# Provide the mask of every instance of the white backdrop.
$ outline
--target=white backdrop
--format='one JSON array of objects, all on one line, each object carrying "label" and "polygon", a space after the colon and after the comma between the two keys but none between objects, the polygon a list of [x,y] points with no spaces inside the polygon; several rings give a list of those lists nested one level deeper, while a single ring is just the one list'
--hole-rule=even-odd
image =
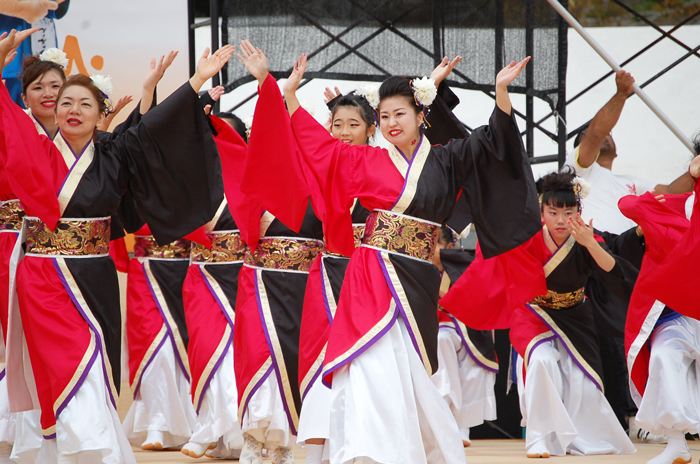
[{"label": "white backdrop", "polygon": [[[120,114],[118,120],[126,116],[140,98],[143,80],[153,57],[160,56],[171,50],[176,50],[180,53],[158,87],[158,95],[161,100],[178,88],[189,77],[187,4],[186,0],[71,0],[68,12],[64,18],[56,21],[59,48],[65,48],[67,36],[76,37],[86,74],[98,74],[111,75],[114,87],[113,101],[127,94],[133,95],[135,101]],[[70,74],[78,73],[77,67],[74,62]],[[95,69],[100,67],[100,61],[97,57],[102,57],[102,69]],[[75,39],[68,39],[69,44]]]}]

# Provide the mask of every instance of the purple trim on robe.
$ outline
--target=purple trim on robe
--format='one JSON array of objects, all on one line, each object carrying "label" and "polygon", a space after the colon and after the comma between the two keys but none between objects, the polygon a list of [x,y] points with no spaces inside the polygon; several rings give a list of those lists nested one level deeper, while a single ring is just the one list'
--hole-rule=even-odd
[{"label": "purple trim on robe", "polygon": [[133,395],[135,401],[138,391],[139,392],[142,379],[144,374],[165,342],[168,337],[163,337],[163,338],[150,358],[145,365],[141,375],[136,386],[134,390]]},{"label": "purple trim on robe", "polygon": [[197,265],[197,266],[202,278],[206,285],[209,291],[217,303],[228,323],[232,330],[234,329],[234,322],[230,318],[230,317],[224,308],[225,307],[212,287],[207,278],[204,274],[201,266]]},{"label": "purple trim on robe", "polygon": [[31,116],[31,118],[42,128],[47,135],[46,136],[52,141],[54,140],[56,136],[60,133],[60,129],[58,129],[53,138],[49,135],[48,136],[49,132],[43,124],[36,117],[32,111]]},{"label": "purple trim on robe", "polygon": [[196,410],[198,415],[206,392],[215,374],[218,370],[222,363],[225,357],[232,345],[233,339],[233,331],[230,335],[222,354],[217,361],[211,371],[202,389],[198,404],[197,403]]},{"label": "purple trim on robe", "polygon": [[413,166],[413,162],[416,158],[415,153],[417,153],[424,139],[423,135],[421,135],[421,138],[414,152],[414,155],[409,162],[407,157],[396,147],[397,151],[404,157],[409,164],[401,191],[397,199],[391,207],[390,210],[392,210],[401,199],[405,190],[410,174],[412,166]]},{"label": "purple trim on robe", "polygon": [[166,309],[162,308],[156,295],[150,279],[149,279],[144,267],[144,263],[139,263],[144,273],[144,276],[147,283],[153,299],[160,313],[173,347],[174,354],[186,379],[190,382],[191,380],[189,374],[188,374],[183,361],[180,356],[178,348],[176,344],[173,330],[169,325],[166,317],[164,313]]},{"label": "purple trim on robe", "polygon": [[[50,258],[53,264],[59,278],[70,297],[74,305],[95,335],[96,341],[95,353],[102,348],[102,341],[99,330],[93,326],[90,320],[87,316],[86,311],[90,311],[89,307],[87,308],[82,308],[66,280],[59,266],[56,258]],[[112,394],[109,377],[105,361],[106,353],[102,353],[103,360],[102,365],[103,374],[108,393],[113,406],[116,410],[116,400]],[[59,413],[76,393],[78,388],[83,383],[89,369],[86,369],[81,377],[75,387],[68,396],[62,405],[57,409],[56,418],[58,418]],[[93,356],[88,364],[91,368],[97,354],[93,354]]]},{"label": "purple trim on robe", "polygon": [[66,147],[67,145],[71,152],[76,157],[76,161],[74,162],[72,166],[70,166],[69,171],[61,185],[60,189],[59,190],[58,189],[59,195],[62,190],[66,182],[70,176],[74,168],[77,164],[80,158],[84,153],[86,149],[90,146],[91,141],[85,146],[79,155],[75,155],[75,153],[68,143],[66,141]]},{"label": "purple trim on robe", "polygon": [[5,378],[6,374],[6,370],[4,367],[0,373],[0,381],[1,381]]},{"label": "purple trim on robe", "polygon": [[[555,335],[561,342],[567,351],[574,362],[581,370],[596,386],[602,393],[603,388],[593,376],[593,375],[584,368],[579,362],[577,358],[574,354],[574,350],[578,353],[574,347],[570,347],[564,340],[560,334],[561,330],[555,325],[553,326],[549,324],[533,309],[529,303],[526,303],[526,307],[538,317]],[[530,350],[533,351],[537,344]]]},{"label": "purple trim on robe", "polygon": [[474,354],[466,340],[467,335],[462,332],[461,328],[454,317],[450,314],[445,311],[453,322],[454,327],[450,327],[456,331],[469,355],[479,366],[486,370],[494,373],[498,373],[500,369],[495,369],[482,363],[475,354]]},{"label": "purple trim on robe", "polygon": [[245,415],[245,411],[247,410],[249,402],[253,397],[255,393],[266,380],[274,368],[275,367],[271,365],[265,373],[260,379],[254,386],[251,390],[246,400],[245,404],[242,405],[244,413],[241,416],[241,420]]},{"label": "purple trim on robe", "polygon": [[316,371],[312,377],[311,381],[309,383],[307,389],[303,392],[299,392],[301,393],[302,403],[303,405],[303,401],[313,385],[315,384],[323,370],[323,362]]},{"label": "purple trim on robe", "polygon": [[[272,365],[274,369],[278,382],[278,387],[290,428],[293,434],[297,436],[297,431],[292,419],[290,407],[297,407],[294,404],[290,405],[288,404],[284,390],[279,364],[280,360],[283,364],[285,359],[277,360],[274,350],[272,346],[271,335],[268,330],[265,317],[262,306],[259,289],[259,280],[262,281],[262,270],[258,269],[254,269],[256,279],[255,282],[255,288],[256,300],[258,307],[263,329],[265,335],[272,361]],[[270,321],[273,325],[274,325],[274,321]],[[252,396],[252,391],[249,396]]]}]

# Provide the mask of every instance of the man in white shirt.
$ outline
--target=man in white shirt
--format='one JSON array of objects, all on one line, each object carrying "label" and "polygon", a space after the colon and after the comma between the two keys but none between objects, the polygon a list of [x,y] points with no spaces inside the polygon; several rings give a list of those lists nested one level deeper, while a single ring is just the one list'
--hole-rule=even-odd
[{"label": "man in white shirt", "polygon": [[613,160],[617,157],[616,148],[611,132],[618,120],[627,97],[633,90],[634,78],[627,72],[619,70],[616,74],[617,92],[595,116],[587,128],[578,135],[574,142],[575,152],[566,162],[573,168],[578,176],[582,177],[592,184],[591,192],[583,201],[582,217],[587,223],[594,218],[594,226],[599,230],[619,234],[635,226],[634,222],[622,215],[618,207],[618,201],[625,195],[640,195],[652,190],[659,194],[677,194],[692,191],[693,179],[686,173],[669,185],[657,184],[626,175],[619,175],[612,173]]}]

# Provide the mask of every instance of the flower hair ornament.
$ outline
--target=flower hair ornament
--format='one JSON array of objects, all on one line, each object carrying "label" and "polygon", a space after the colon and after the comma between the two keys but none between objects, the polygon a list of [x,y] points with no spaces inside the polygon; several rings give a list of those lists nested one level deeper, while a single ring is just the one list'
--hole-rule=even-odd
[{"label": "flower hair ornament", "polygon": [[253,116],[248,116],[250,117],[246,118],[244,122],[246,130],[246,135],[249,139],[250,137],[251,130],[252,128],[253,120]]},{"label": "flower hair ornament", "polygon": [[591,184],[582,177],[577,176],[573,179],[572,184],[573,190],[576,196],[580,212],[582,209],[582,200],[588,196],[590,192],[591,188]]},{"label": "flower hair ornament", "polygon": [[311,102],[307,101],[300,101],[299,103],[301,107],[305,110],[313,117],[315,116],[315,108],[314,106]]},{"label": "flower hair ornament", "polygon": [[106,103],[113,91],[113,85],[111,80],[111,76],[93,75],[89,77],[92,79],[93,83],[101,92],[105,102]]},{"label": "flower hair ornament", "polygon": [[425,77],[421,78],[416,78],[410,81],[410,85],[414,95],[414,100],[417,105],[422,107],[425,118],[425,124],[429,127],[430,125],[427,120],[427,116],[429,112],[429,107],[434,101],[437,95],[437,90],[434,79]]},{"label": "flower hair ornament", "polygon": [[61,50],[56,48],[51,48],[44,50],[39,56],[40,61],[47,61],[52,62],[61,66],[65,70],[70,61],[67,58],[67,54]]},{"label": "flower hair ornament", "polygon": [[377,113],[380,100],[379,93],[379,88],[374,85],[368,84],[355,90],[353,94],[358,96],[364,98],[372,109],[376,125],[378,126],[378,115]]}]

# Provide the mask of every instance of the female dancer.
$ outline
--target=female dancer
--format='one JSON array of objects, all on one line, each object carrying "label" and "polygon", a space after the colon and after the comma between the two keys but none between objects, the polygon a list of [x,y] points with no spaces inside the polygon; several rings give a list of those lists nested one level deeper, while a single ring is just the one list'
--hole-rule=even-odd
[{"label": "female dancer", "polygon": [[[25,335],[42,412],[41,422],[45,439],[40,461],[134,462],[133,453],[125,439],[114,408],[119,382],[120,328],[117,281],[113,263],[108,255],[109,217],[115,213],[123,192],[128,188],[157,239],[163,244],[185,235],[210,219],[222,195],[217,179],[220,169],[215,147],[207,136],[208,128],[195,92],[226,63],[233,51],[229,45],[208,58],[208,49],[198,64],[198,71],[186,84],[124,134],[111,142],[94,143],[95,130],[107,110],[104,96],[89,78],[73,75],[59,91],[56,114],[65,146],[65,153],[38,136],[27,116],[11,104],[5,87],[0,85],[5,164],[10,182],[29,215],[38,217],[25,220],[27,251],[18,268],[17,285],[21,314],[9,316],[21,326],[16,332],[11,322],[8,347],[13,348],[12,338]],[[13,32],[0,45],[0,55],[4,57],[15,40]],[[64,154],[81,153],[70,172],[65,166]],[[22,350],[8,352],[9,359],[22,365]],[[27,391],[18,401],[31,409],[33,396]]]},{"label": "female dancer", "polygon": [[700,311],[696,298],[692,297],[698,284],[697,263],[700,238],[700,156],[696,156],[688,169],[695,182],[695,196],[669,195],[656,199],[649,194],[639,197],[629,196],[620,200],[620,209],[624,215],[638,223],[644,232],[647,248],[640,274],[629,308],[626,331],[626,345],[631,395],[639,408],[635,420],[641,428],[666,437],[669,442],[663,452],[648,462],[654,464],[691,463],[692,457],[685,438],[686,433],[696,434],[700,429],[700,324]]},{"label": "female dancer", "polygon": [[[585,194],[581,181],[569,172],[549,174],[540,180],[542,231],[526,244],[501,259],[509,263],[493,286],[486,283],[494,273],[484,271],[482,264],[489,266],[495,263],[481,260],[474,262],[441,302],[447,310],[470,326],[481,329],[497,328],[500,321],[509,319],[511,341],[518,354],[518,386],[523,423],[527,428],[526,435],[527,457],[546,458],[551,455],[580,454],[627,454],[635,451],[603,393],[602,370],[592,304],[583,294],[589,276],[597,274],[600,282],[608,282],[611,289],[628,289],[625,280],[626,272],[636,275],[630,264],[623,260],[617,260],[600,245],[594,236],[592,226],[587,226],[580,220],[580,200]],[[515,297],[499,302],[499,288],[505,288],[510,292],[528,296],[529,303],[517,302]],[[474,301],[483,302],[488,294],[491,300],[474,308]]]},{"label": "female dancer", "polygon": [[[330,328],[336,309],[349,258],[336,254],[326,252],[316,257],[309,273],[305,294],[300,334],[299,353],[299,386],[302,398],[302,406],[299,421],[298,442],[306,445],[306,464],[319,464],[328,458],[328,449],[325,445],[330,436],[330,419],[331,401],[330,390],[321,383],[320,376]],[[370,102],[378,99],[378,90],[370,86],[366,86],[353,93],[337,96],[328,103],[331,111],[330,124],[330,132],[333,137],[351,145],[367,145],[375,133],[375,111]],[[351,213],[356,246],[358,246],[364,230],[364,224],[370,213],[356,200]]]},{"label": "female dancer", "polygon": [[[325,200],[327,249],[351,256],[330,334],[322,376],[332,383],[333,405],[331,415],[330,462],[339,463],[351,462],[357,458],[369,462],[465,462],[465,454],[453,416],[429,379],[437,365],[436,346],[438,325],[436,310],[440,280],[437,268],[430,262],[440,224],[450,217],[461,187],[468,198],[476,222],[489,238],[488,255],[495,255],[530,238],[540,226],[536,213],[536,198],[532,176],[513,117],[506,86],[516,78],[529,59],[508,65],[497,77],[497,106],[488,126],[476,130],[468,139],[453,140],[449,145],[432,147],[419,131],[424,119],[422,108],[431,102],[436,88],[429,82],[392,76],[380,86],[379,119],[383,136],[394,144],[389,150],[365,146],[350,146],[330,136],[299,104],[295,94],[307,63],[303,54],[285,85],[285,97],[293,130],[304,160],[314,174]],[[266,57],[248,42],[242,42],[242,60],[260,85],[260,97],[256,111],[258,121],[269,118],[279,132],[284,121],[275,113],[284,109],[275,81],[268,74]],[[372,212],[365,228],[363,242],[355,253],[349,210],[355,197]],[[518,231],[505,230],[495,218],[497,212],[518,215]],[[497,205],[494,197],[478,191],[487,176],[502,186]],[[448,64],[442,68],[446,76],[452,70]]]}]

